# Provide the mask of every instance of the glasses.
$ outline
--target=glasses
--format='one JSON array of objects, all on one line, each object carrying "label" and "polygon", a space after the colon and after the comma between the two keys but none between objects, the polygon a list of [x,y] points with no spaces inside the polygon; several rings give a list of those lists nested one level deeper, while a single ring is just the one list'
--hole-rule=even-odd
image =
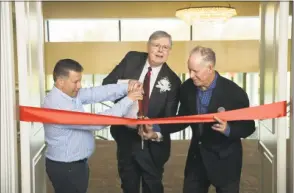
[{"label": "glasses", "polygon": [[151,44],[153,48],[160,49],[162,49],[164,51],[168,51],[170,48],[170,46],[157,44]]}]

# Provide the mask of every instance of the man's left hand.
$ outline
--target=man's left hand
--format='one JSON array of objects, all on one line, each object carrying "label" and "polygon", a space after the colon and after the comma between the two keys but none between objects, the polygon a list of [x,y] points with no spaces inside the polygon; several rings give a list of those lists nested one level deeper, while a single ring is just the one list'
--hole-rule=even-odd
[{"label": "man's left hand", "polygon": [[153,131],[153,130],[148,132],[144,132],[144,131],[143,129],[142,135],[146,141],[147,140],[157,139],[158,137],[157,133]]},{"label": "man's left hand", "polygon": [[212,126],[212,129],[220,132],[224,134],[227,128],[227,121],[224,121],[215,116],[214,115],[214,119],[218,122]]},{"label": "man's left hand", "polygon": [[153,131],[153,129],[152,125],[146,124],[148,125],[140,125],[138,132],[138,134],[146,140],[153,139],[157,139],[158,137],[157,133]]}]

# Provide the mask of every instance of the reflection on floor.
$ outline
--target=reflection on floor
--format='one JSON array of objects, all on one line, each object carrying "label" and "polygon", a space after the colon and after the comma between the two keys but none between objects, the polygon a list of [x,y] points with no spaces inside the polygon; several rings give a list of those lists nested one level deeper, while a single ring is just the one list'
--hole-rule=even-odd
[{"label": "reflection on floor", "polygon": [[[116,147],[113,141],[103,141],[97,140],[96,145],[96,151],[89,161],[91,172],[88,193],[121,193],[116,164]],[[187,151],[190,141],[172,141],[172,154],[168,163],[166,164],[164,176],[164,181],[165,193],[182,193],[183,176],[183,172]],[[244,154],[243,159],[243,170],[241,182],[241,189],[240,193],[258,193],[259,183],[259,167],[260,163],[259,159],[259,155],[257,151],[257,141],[253,140],[244,140],[243,143]],[[47,185],[48,193],[54,193],[51,185],[49,181],[47,181]],[[215,191],[212,186],[209,193],[214,193]]]}]

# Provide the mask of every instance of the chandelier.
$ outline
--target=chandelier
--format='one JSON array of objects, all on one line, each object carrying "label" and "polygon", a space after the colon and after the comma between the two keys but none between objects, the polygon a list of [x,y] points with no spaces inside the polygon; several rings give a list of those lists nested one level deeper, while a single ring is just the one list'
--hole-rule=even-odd
[{"label": "chandelier", "polygon": [[221,6],[207,6],[203,7],[192,7],[180,9],[179,8],[176,12],[176,17],[177,17],[183,20],[190,25],[198,21],[225,21],[232,17],[237,15],[236,9],[231,7]]}]

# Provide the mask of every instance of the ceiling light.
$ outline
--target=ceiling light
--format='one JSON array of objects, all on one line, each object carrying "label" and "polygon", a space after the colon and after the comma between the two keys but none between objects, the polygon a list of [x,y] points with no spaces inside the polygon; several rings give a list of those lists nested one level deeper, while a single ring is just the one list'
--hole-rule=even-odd
[{"label": "ceiling light", "polygon": [[198,21],[225,21],[231,18],[232,17],[237,15],[236,9],[231,7],[219,6],[208,6],[204,7],[192,7],[180,9],[176,11],[176,17],[177,17],[183,20],[190,25]]}]

